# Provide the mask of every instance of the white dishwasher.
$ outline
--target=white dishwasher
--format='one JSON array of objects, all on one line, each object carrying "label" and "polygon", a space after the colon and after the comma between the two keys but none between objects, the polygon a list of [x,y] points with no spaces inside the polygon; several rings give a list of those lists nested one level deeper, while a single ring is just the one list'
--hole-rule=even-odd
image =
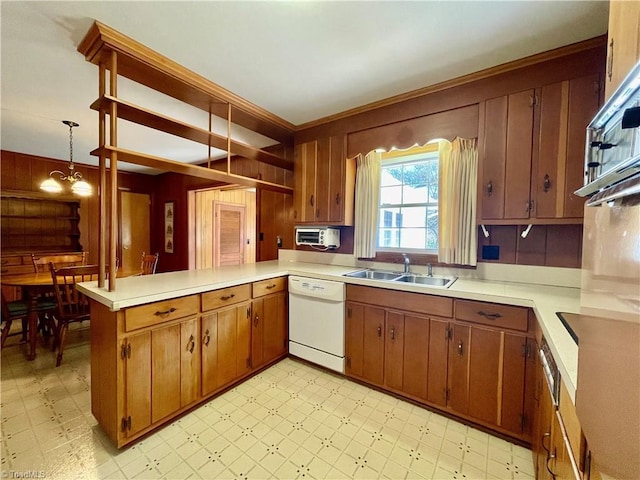
[{"label": "white dishwasher", "polygon": [[344,332],[345,284],[341,282],[323,280],[294,276],[289,276],[289,353],[300,358],[339,372],[344,373],[344,359],[345,355]]}]

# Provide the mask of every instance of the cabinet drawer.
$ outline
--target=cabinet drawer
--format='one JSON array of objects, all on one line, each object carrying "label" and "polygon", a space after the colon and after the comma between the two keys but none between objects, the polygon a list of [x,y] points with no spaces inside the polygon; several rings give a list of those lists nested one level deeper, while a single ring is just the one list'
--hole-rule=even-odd
[{"label": "cabinet drawer", "polygon": [[251,284],[244,284],[236,286],[204,293],[201,295],[202,299],[202,311],[210,310],[248,300],[251,298]]},{"label": "cabinet drawer", "polygon": [[463,321],[477,323],[485,325],[524,331],[528,331],[527,312],[527,308],[466,300],[456,300],[455,305],[455,319]]},{"label": "cabinet drawer", "polygon": [[176,319],[196,314],[199,312],[198,295],[193,295],[186,297],[179,298],[133,307],[125,310],[125,331],[130,331]]},{"label": "cabinet drawer", "polygon": [[285,291],[287,286],[287,277],[280,277],[257,282],[254,282],[252,286],[253,292],[252,296],[255,298],[274,293],[278,292]]}]

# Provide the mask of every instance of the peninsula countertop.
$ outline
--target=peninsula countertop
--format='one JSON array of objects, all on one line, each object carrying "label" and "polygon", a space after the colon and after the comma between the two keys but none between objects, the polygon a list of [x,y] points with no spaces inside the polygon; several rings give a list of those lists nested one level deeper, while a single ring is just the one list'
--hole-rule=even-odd
[{"label": "peninsula countertop", "polygon": [[89,297],[114,311],[147,303],[181,297],[286,275],[297,275],[375,287],[465,299],[477,300],[532,308],[548,341],[566,387],[574,403],[577,381],[578,347],[555,312],[579,313],[580,301],[580,288],[575,288],[511,282],[504,282],[464,278],[459,278],[447,289],[413,284],[346,277],[342,275],[362,268],[351,266],[330,265],[281,260],[268,261],[214,269],[189,270],[123,278],[117,280],[116,291],[110,292],[105,288],[99,288],[96,281],[79,284],[79,289]]}]

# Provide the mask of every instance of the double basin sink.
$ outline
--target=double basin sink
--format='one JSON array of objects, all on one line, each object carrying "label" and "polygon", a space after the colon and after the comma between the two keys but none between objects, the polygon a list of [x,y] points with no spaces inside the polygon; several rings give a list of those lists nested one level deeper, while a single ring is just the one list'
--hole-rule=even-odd
[{"label": "double basin sink", "polygon": [[396,282],[402,282],[410,284],[416,284],[443,288],[447,288],[458,278],[451,276],[435,276],[411,274],[411,273],[394,272],[379,270],[371,270],[367,269],[343,274],[347,277]]}]

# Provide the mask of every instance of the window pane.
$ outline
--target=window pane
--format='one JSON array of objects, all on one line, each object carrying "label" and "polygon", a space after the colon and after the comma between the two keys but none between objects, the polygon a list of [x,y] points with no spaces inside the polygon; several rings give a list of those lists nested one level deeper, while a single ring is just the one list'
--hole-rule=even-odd
[{"label": "window pane", "polygon": [[381,187],[380,194],[380,205],[398,205],[402,203],[402,186],[393,186],[391,187]]},{"label": "window pane", "polygon": [[378,240],[378,247],[399,248],[399,234],[400,230],[396,228],[382,228],[379,235]]},{"label": "window pane", "polygon": [[426,248],[431,249],[438,249],[438,207],[429,207],[427,210],[427,239]]},{"label": "window pane", "polygon": [[425,228],[426,224],[427,207],[403,207],[401,211],[402,215],[402,227],[414,227]]},{"label": "window pane", "polygon": [[381,172],[381,186],[385,186],[402,185],[402,165],[398,166],[388,167],[382,167]]},{"label": "window pane", "polygon": [[426,232],[424,228],[402,228],[400,232],[401,237],[400,242],[400,247],[405,248],[424,249],[426,244],[425,237],[426,239]]},{"label": "window pane", "polygon": [[397,219],[400,213],[400,208],[390,208],[386,207],[380,209],[379,222],[379,227],[390,227],[397,226]]}]

